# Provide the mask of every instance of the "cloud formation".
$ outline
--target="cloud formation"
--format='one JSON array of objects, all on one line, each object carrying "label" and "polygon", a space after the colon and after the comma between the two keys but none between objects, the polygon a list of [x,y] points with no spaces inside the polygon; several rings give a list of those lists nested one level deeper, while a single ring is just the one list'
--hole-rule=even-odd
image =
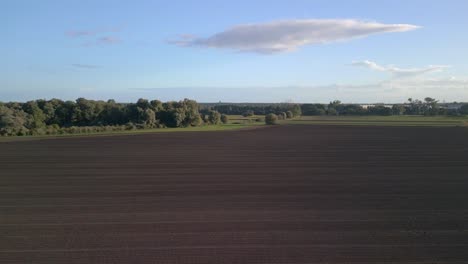
[{"label": "cloud formation", "polygon": [[70,30],[65,32],[65,35],[76,38],[76,37],[80,37],[93,36],[101,34],[113,33],[122,31],[122,27],[116,27],[112,28],[104,28],[92,30]]},{"label": "cloud formation", "polygon": [[84,46],[106,45],[115,44],[121,42],[120,38],[113,36],[107,35],[109,34],[122,31],[122,28],[118,27],[114,28],[111,28],[95,30],[72,30],[65,32],[65,35],[71,38],[80,39],[94,39],[82,44]]},{"label": "cloud formation", "polygon": [[444,65],[431,65],[421,68],[399,68],[391,65],[389,66],[383,66],[376,63],[368,60],[363,61],[357,61],[352,63],[353,66],[365,67],[374,70],[382,72],[387,72],[392,74],[394,78],[398,78],[413,77],[429,73],[442,71],[450,66]]},{"label": "cloud formation", "polygon": [[293,51],[305,45],[322,44],[347,40],[364,37],[374,34],[382,33],[411,31],[419,28],[419,26],[407,24],[388,24],[350,19],[305,19],[301,20],[284,20],[265,23],[250,24],[238,25],[205,38],[187,34],[181,35],[179,39],[169,41],[169,43],[185,47],[200,47],[229,49],[242,52],[252,52],[268,54]]},{"label": "cloud formation", "polygon": [[119,43],[120,41],[120,39],[115,37],[109,36],[104,36],[106,37],[102,37],[98,39],[97,40],[97,44],[112,44]]}]

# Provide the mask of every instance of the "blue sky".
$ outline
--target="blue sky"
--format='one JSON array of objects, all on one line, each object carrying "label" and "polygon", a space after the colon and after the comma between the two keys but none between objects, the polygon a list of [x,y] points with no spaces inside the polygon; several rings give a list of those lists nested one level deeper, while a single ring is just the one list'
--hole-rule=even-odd
[{"label": "blue sky", "polygon": [[0,34],[0,101],[22,101],[41,98],[75,99],[79,97],[94,99],[115,99],[119,101],[134,101],[141,97],[150,99],[177,100],[187,97],[200,101],[263,102],[326,102],[336,99],[346,102],[401,102],[409,97],[418,98],[429,96],[448,101],[468,101],[468,37],[466,33],[468,1],[463,0],[429,1],[304,1],[205,1],[201,0],[169,1],[46,1],[2,0]]}]

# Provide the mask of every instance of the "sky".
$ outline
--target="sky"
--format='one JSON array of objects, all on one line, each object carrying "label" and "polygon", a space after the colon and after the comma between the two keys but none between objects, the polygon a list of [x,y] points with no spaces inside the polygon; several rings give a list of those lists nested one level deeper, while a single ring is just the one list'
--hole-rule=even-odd
[{"label": "sky", "polygon": [[114,99],[121,102],[135,101],[139,98],[169,100],[194,99],[201,102],[276,102],[325,103],[334,100],[350,103],[393,103],[405,101],[409,98],[433,97],[442,101],[468,101],[468,15],[468,0],[371,0],[367,1],[299,0],[249,0],[223,1],[205,0],[101,1],[89,0],[2,0],[0,12],[0,101],[21,101],[57,98],[70,101],[80,97],[99,100]]}]

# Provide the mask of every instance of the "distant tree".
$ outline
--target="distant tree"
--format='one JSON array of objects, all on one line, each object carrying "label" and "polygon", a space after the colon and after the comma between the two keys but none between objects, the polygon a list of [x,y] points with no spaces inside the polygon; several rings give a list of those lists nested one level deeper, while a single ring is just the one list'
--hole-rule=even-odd
[{"label": "distant tree", "polygon": [[182,100],[184,101],[174,102],[168,102],[162,104],[163,109],[157,113],[157,117],[165,126],[172,127],[179,127],[196,126],[202,123],[202,119],[199,111],[199,107],[196,101],[187,99]]},{"label": "distant tree", "polygon": [[199,111],[199,106],[197,102],[193,100],[185,99],[183,101],[179,102],[179,108],[181,108],[184,113],[184,117],[185,117],[182,122],[182,126],[197,126],[201,124],[202,122]]},{"label": "distant tree", "polygon": [[38,130],[45,127],[45,123],[46,117],[44,113],[39,107],[36,101],[29,101],[23,105],[23,111],[30,115],[29,116],[28,121],[26,125],[28,129],[34,130]]},{"label": "distant tree", "polygon": [[229,117],[227,115],[223,114],[221,116],[221,121],[223,124],[227,124],[229,121]]},{"label": "distant tree", "polygon": [[423,114],[423,104],[420,100],[409,98],[408,101],[408,105],[405,111],[405,113],[413,115],[418,115]]},{"label": "distant tree", "polygon": [[276,115],[272,113],[265,115],[265,123],[268,125],[273,125],[277,124],[278,119],[277,115]]},{"label": "distant tree", "polygon": [[339,114],[342,115],[362,115],[367,114],[367,111],[362,106],[355,104],[351,104],[347,105],[340,105],[336,106],[335,110],[339,111]]},{"label": "distant tree", "polygon": [[340,113],[341,101],[337,100],[330,102],[327,109],[327,114],[330,115],[339,115]]},{"label": "distant tree", "polygon": [[294,117],[293,112],[291,111],[287,111],[286,114],[286,118],[290,119]]},{"label": "distant tree", "polygon": [[247,117],[253,116],[255,114],[253,110],[249,110],[245,112],[242,114],[242,116]]},{"label": "distant tree", "polygon": [[327,112],[328,115],[332,115],[333,116],[338,115],[338,113],[336,109],[334,108],[328,108],[326,112]]},{"label": "distant tree", "polygon": [[302,113],[301,106],[297,104],[296,103],[290,111],[292,112],[293,117],[298,117],[302,115]]},{"label": "distant tree", "polygon": [[303,104],[301,107],[302,111],[302,115],[312,116],[317,115],[325,115],[326,113],[325,105],[321,104]]},{"label": "distant tree", "polygon": [[56,106],[53,102],[49,101],[45,102],[40,106],[40,107],[44,114],[45,120],[45,124],[49,125],[53,124],[57,124],[55,116]]},{"label": "distant tree", "polygon": [[281,112],[277,113],[277,116],[278,120],[283,120],[287,119],[287,115],[286,112]]},{"label": "distant tree", "polygon": [[213,110],[211,111],[210,112],[208,116],[209,123],[210,123],[214,125],[216,125],[220,123],[221,121],[221,114],[218,112]]},{"label": "distant tree", "polygon": [[430,97],[426,97],[424,100],[424,114],[433,116],[438,114],[439,113],[439,109],[438,102],[437,100]]},{"label": "distant tree", "polygon": [[157,126],[156,114],[155,113],[152,109],[147,109],[143,111],[142,118],[141,120],[145,128],[153,128]]},{"label": "distant tree", "polygon": [[57,103],[55,113],[55,118],[54,123],[58,124],[62,127],[67,127],[72,125],[74,120],[75,115],[74,111],[76,110],[76,103],[72,101],[68,101],[64,102],[61,101]]},{"label": "distant tree", "polygon": [[96,120],[95,109],[95,104],[93,101],[85,99],[86,98],[77,98],[75,107],[73,110],[73,115],[72,119],[74,124],[80,126],[88,126],[93,125],[95,120]]},{"label": "distant tree", "polygon": [[21,109],[10,108],[5,106],[0,106],[0,135],[6,136],[21,135],[26,135],[30,132],[26,126],[28,121],[28,114]]},{"label": "distant tree", "polygon": [[103,124],[108,125],[122,125],[128,122],[128,117],[127,119],[125,108],[122,104],[118,104],[113,100],[108,100],[99,116],[99,118]]},{"label": "distant tree", "polygon": [[395,115],[403,115],[405,113],[405,109],[404,105],[398,104],[396,104],[392,106],[392,114]]},{"label": "distant tree", "polygon": [[154,100],[150,101],[150,106],[153,111],[157,112],[162,110],[163,109],[163,105],[161,101],[157,100]]},{"label": "distant tree", "polygon": [[393,109],[385,106],[383,105],[375,105],[377,106],[370,107],[369,106],[367,110],[369,115],[376,115],[385,116],[389,116],[393,114]]},{"label": "distant tree", "polygon": [[468,104],[463,104],[460,108],[459,110],[460,114],[464,115],[468,115]]},{"label": "distant tree", "polygon": [[144,110],[149,109],[151,105],[150,104],[148,100],[146,99],[144,99],[140,98],[140,100],[139,98],[136,104],[136,106]]}]

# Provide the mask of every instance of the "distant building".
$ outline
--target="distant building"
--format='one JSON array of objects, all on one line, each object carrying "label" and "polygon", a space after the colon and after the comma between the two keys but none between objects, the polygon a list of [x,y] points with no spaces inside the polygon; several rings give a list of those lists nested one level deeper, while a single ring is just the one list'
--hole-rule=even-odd
[{"label": "distant building", "polygon": [[370,107],[383,106],[387,108],[392,108],[393,106],[393,104],[360,104],[358,105],[365,109],[368,109]]}]

